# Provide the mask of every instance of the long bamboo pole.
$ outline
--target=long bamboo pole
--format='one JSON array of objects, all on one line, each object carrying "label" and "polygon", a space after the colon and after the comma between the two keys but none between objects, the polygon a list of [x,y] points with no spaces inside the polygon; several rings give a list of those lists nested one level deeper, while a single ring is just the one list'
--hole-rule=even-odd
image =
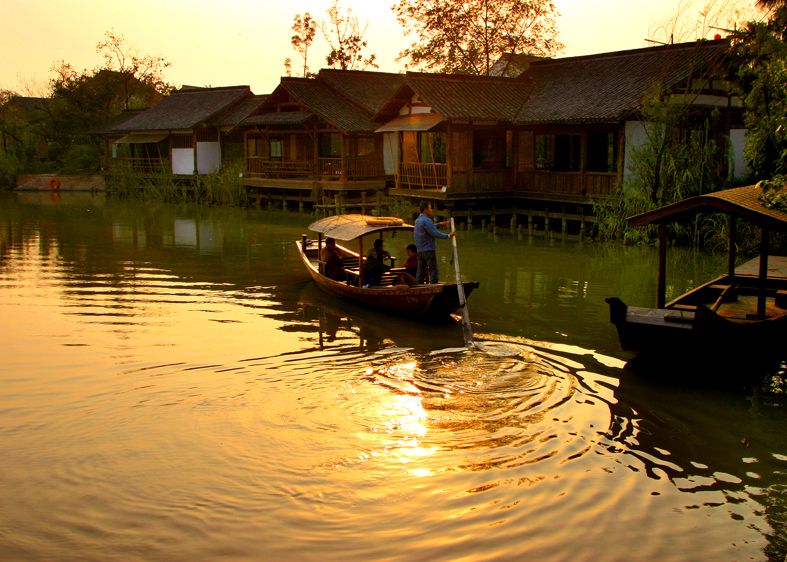
[{"label": "long bamboo pole", "polygon": [[464,286],[462,282],[458,257],[458,254],[455,225],[453,216],[450,220],[451,231],[455,234],[452,238],[453,254],[453,259],[455,267],[456,281],[457,290],[459,302],[462,312],[463,334],[466,347],[473,347],[473,336],[469,318],[469,314],[464,291]]}]

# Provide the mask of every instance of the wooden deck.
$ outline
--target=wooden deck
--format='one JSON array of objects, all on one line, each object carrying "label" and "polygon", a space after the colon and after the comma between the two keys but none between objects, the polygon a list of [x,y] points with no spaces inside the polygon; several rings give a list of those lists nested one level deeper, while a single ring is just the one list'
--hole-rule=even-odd
[{"label": "wooden deck", "polygon": [[[768,257],[768,272],[767,274],[769,279],[777,279],[787,281],[787,256],[776,256],[772,255]],[[754,258],[735,268],[735,275],[759,277],[759,257]]]}]

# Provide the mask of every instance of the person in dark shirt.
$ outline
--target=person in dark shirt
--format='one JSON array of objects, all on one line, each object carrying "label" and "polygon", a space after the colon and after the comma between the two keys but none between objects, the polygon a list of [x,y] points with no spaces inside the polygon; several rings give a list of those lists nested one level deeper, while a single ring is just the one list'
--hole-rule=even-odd
[{"label": "person in dark shirt", "polygon": [[373,247],[368,254],[364,266],[364,282],[370,286],[379,285],[383,274],[390,267],[384,264],[384,259],[390,259],[390,255],[387,251],[383,249],[383,239],[376,239]]},{"label": "person in dark shirt", "polygon": [[343,261],[336,248],[335,240],[329,236],[325,241],[325,244],[320,253],[320,261],[324,262],[322,272],[327,277],[338,281],[342,281],[346,279],[346,273],[344,269]]},{"label": "person in dark shirt", "polygon": [[407,259],[405,263],[405,271],[414,277],[417,275],[418,259],[417,248],[415,244],[409,244],[406,248],[407,255]]}]

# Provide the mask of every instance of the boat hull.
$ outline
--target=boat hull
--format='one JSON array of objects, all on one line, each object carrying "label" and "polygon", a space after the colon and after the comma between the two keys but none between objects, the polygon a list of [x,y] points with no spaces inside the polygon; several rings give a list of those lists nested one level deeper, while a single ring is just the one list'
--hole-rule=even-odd
[{"label": "boat hull", "polygon": [[784,344],[787,339],[787,314],[757,321],[738,322],[722,317],[705,305],[699,305],[693,310],[629,307],[617,297],[605,299],[610,308],[610,320],[615,325],[622,349],[653,358],[700,357],[703,361],[715,358],[725,362],[734,356],[745,361],[754,356],[783,356],[786,350]]},{"label": "boat hull", "polygon": [[[450,318],[450,315],[461,308],[456,283],[445,283],[418,285],[408,285],[404,284],[376,287],[361,287],[328,278],[320,273],[315,264],[316,250],[310,247],[305,250],[301,241],[296,241],[301,259],[311,278],[320,289],[327,293],[372,309],[392,314],[424,320],[438,320]],[[465,300],[478,286],[478,282],[463,282]]]}]

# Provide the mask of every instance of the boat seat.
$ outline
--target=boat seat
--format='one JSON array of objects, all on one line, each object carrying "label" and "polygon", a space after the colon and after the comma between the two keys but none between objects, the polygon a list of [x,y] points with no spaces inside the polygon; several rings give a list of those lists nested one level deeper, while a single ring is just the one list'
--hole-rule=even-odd
[{"label": "boat seat", "polygon": [[670,310],[683,311],[696,311],[697,307],[696,305],[677,304],[670,307]]},{"label": "boat seat", "polygon": [[381,276],[380,286],[393,286],[399,284],[400,276],[398,273],[386,273]]}]

